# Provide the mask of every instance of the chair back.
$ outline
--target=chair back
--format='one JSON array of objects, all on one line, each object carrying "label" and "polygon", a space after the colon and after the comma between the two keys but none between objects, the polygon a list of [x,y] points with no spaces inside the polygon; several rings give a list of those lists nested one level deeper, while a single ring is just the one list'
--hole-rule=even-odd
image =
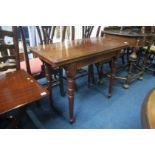
[{"label": "chair back", "polygon": [[56,26],[36,26],[37,31],[40,41],[40,43],[41,45],[46,44],[53,43],[53,38],[55,34]]},{"label": "chair back", "polygon": [[90,38],[91,35],[93,30],[94,26],[82,26],[82,36],[83,40],[85,38]]},{"label": "chair back", "polygon": [[29,60],[27,46],[25,36],[24,30],[22,26],[19,26],[19,31],[21,34],[22,41],[23,45],[24,55],[24,59],[26,64],[26,68],[27,72],[31,75],[31,72]]},{"label": "chair back", "polygon": [[[0,72],[2,72],[6,71],[10,69],[20,69],[19,54],[18,39],[18,35],[17,28],[16,26],[12,26],[12,30],[10,31],[1,29],[3,28],[1,26],[0,29]],[[7,37],[8,37],[10,41],[11,38],[11,42],[8,43],[6,40],[6,36]]]}]

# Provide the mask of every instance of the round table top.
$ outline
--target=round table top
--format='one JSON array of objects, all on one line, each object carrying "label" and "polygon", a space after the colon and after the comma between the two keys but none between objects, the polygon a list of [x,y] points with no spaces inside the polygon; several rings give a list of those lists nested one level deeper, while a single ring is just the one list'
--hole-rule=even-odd
[{"label": "round table top", "polygon": [[115,29],[107,29],[109,30],[104,30],[104,34],[109,34],[122,36],[131,37],[148,37],[155,36],[155,33],[142,33],[141,30],[137,29],[127,29],[123,30]]}]

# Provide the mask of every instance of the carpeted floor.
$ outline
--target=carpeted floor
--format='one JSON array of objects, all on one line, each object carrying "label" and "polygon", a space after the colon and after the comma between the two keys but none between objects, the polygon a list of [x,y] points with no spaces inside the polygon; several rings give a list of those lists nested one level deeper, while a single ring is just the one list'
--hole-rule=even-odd
[{"label": "carpeted floor", "polygon": [[[21,128],[40,128],[59,129],[88,129],[92,128],[103,129],[137,129],[142,128],[141,125],[140,114],[141,106],[146,95],[151,89],[155,87],[155,79],[152,73],[148,73],[146,72],[142,81],[136,80],[130,84],[129,90],[122,87],[123,81],[115,81],[113,88],[113,93],[111,98],[107,98],[108,84],[108,78],[104,78],[104,83],[101,87],[97,84],[90,87],[87,86],[87,77],[84,77],[77,80],[76,81],[78,87],[78,91],[75,94],[74,108],[75,122],[72,124],[69,123],[68,106],[68,99],[66,94],[65,97],[61,97],[59,91],[59,87],[57,86],[53,88],[53,93],[54,105],[55,109],[52,109],[48,103],[48,99],[46,98],[41,101],[40,105],[34,104],[28,108],[29,114],[33,122],[27,116],[23,119],[21,124]],[[65,90],[66,88],[66,80],[65,82]],[[42,83],[44,79],[40,82]],[[34,124],[37,126],[35,127]]]}]

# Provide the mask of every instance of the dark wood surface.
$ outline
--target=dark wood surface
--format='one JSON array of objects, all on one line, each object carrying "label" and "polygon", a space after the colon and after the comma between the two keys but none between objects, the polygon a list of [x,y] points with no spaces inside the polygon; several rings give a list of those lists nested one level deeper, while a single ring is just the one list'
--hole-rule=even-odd
[{"label": "dark wood surface", "polygon": [[105,37],[112,39],[114,39],[120,41],[126,42],[131,46],[133,47],[138,46],[143,46],[145,44],[145,40],[148,39],[153,38],[151,37],[155,37],[155,33],[148,32],[146,33],[141,32],[141,30],[132,28],[130,29],[121,30],[119,29],[110,29],[106,30],[106,28],[104,31]]},{"label": "dark wood surface", "polygon": [[113,29],[115,30],[104,30],[104,33],[107,34],[111,34],[120,36],[135,37],[142,37],[155,35],[155,34],[151,33],[152,32],[148,33],[143,33],[140,31],[132,29],[123,30],[119,30]]},{"label": "dark wood surface", "polygon": [[[128,44],[126,44],[123,42],[118,42],[110,39],[106,39],[101,37],[97,38],[83,39],[73,40],[75,41],[69,41],[62,43],[55,43],[51,45],[41,45],[36,47],[30,48],[30,51],[37,55],[44,61],[52,65],[53,66],[59,66],[66,65],[72,63],[78,62],[84,59],[85,60],[91,57],[95,59],[96,56],[100,56],[104,54],[106,55],[106,54],[110,55],[114,51],[119,50],[128,46]],[[94,63],[93,61],[92,64]]]},{"label": "dark wood surface", "polygon": [[[74,103],[74,78],[76,74],[77,69],[81,68],[81,67],[99,62],[110,60],[111,60],[116,57],[117,57],[120,52],[121,49],[128,47],[128,44],[124,43],[125,42],[120,42],[109,39],[99,37],[99,38],[80,39],[61,43],[55,43],[51,45],[41,45],[37,47],[30,48],[31,52],[32,52],[38,56],[43,60],[47,68],[46,76],[47,76],[48,85],[50,85],[51,84],[50,73],[49,65],[54,66],[52,67],[60,66],[58,67],[65,66],[67,73],[68,86],[67,89],[68,91],[69,109],[70,122],[73,123],[74,121],[74,115],[73,111]],[[52,93],[52,89],[50,87],[50,93]]]},{"label": "dark wood surface", "polygon": [[152,89],[147,95],[145,98],[141,108],[141,119],[142,127],[148,129],[148,128],[155,129],[155,101],[154,103],[155,97],[155,89]]},{"label": "dark wood surface", "polygon": [[8,73],[0,76],[0,114],[3,114],[14,109],[18,108],[33,102],[42,98],[48,95],[49,93],[43,87],[38,84],[36,80],[29,75],[24,71],[23,70],[19,70],[17,71]]}]

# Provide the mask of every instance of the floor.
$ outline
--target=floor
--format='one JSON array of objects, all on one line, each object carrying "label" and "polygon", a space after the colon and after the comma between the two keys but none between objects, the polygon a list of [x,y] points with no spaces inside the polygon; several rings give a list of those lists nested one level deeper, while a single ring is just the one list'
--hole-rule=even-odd
[{"label": "floor", "polygon": [[[141,111],[141,106],[146,95],[154,87],[155,79],[151,73],[145,72],[143,80],[136,80],[130,84],[129,90],[122,87],[123,81],[115,81],[113,88],[113,93],[111,98],[107,98],[108,84],[108,78],[106,77],[104,78],[104,82],[102,86],[100,86],[97,84],[88,87],[87,82],[87,77],[84,77],[77,80],[76,81],[79,90],[75,93],[74,112],[75,118],[75,122],[72,124],[69,123],[68,106],[68,99],[66,94],[65,97],[61,97],[59,91],[59,87],[57,86],[53,88],[54,109],[48,104],[47,98],[43,99],[39,104],[35,104],[31,105],[28,109],[28,113],[32,120],[31,121],[27,115],[21,122],[21,128],[37,128],[60,129],[138,129],[142,128],[141,123],[141,119],[140,115]],[[43,83],[44,79],[39,82]],[[65,82],[65,90],[66,88],[66,80]]]}]

